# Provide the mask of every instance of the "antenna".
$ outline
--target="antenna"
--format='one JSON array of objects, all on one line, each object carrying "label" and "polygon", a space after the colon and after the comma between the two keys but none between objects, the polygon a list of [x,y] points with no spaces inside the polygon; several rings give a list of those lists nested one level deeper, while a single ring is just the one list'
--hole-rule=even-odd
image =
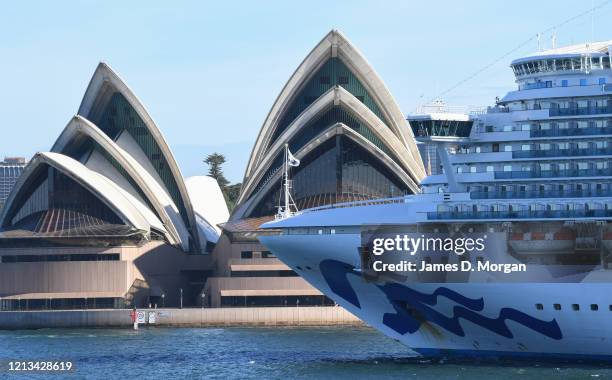
[{"label": "antenna", "polygon": [[537,33],[536,37],[537,39],[537,52],[542,51],[541,46],[541,33]]},{"label": "antenna", "polygon": [[594,0],[592,0],[591,3],[591,26],[591,42],[593,42],[595,37],[594,38],[595,20],[595,13]]},{"label": "antenna", "polygon": [[557,38],[556,31],[553,31],[551,39],[552,45],[552,49],[556,49],[557,42]]}]

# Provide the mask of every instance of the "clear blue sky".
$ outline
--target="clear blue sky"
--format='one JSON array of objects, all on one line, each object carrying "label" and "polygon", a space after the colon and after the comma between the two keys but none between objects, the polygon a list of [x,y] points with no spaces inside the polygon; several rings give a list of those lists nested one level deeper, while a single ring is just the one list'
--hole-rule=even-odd
[{"label": "clear blue sky", "polygon": [[[78,106],[93,71],[100,60],[106,61],[118,72],[144,103],[168,140],[185,176],[204,174],[207,168],[200,162],[206,154],[217,151],[227,156],[226,173],[230,181],[241,181],[250,150],[268,110],[289,76],[314,45],[332,28],[341,29],[362,52],[384,80],[405,113],[503,55],[536,33],[591,8],[591,2],[557,0],[548,2],[526,1],[310,1],[298,2],[282,1],[144,2],[108,1],[15,1],[3,3],[0,12],[0,156],[21,155],[30,156],[37,151],[48,150]],[[448,104],[482,106],[490,104],[515,85],[508,64],[516,56],[536,50],[536,42],[532,42],[444,97]],[[558,45],[582,42],[591,39],[591,19],[588,15],[557,29]],[[612,5],[608,4],[595,14],[594,38],[600,40],[612,38],[612,33],[604,23],[612,17]],[[542,37],[542,46],[550,47],[550,34]]]}]

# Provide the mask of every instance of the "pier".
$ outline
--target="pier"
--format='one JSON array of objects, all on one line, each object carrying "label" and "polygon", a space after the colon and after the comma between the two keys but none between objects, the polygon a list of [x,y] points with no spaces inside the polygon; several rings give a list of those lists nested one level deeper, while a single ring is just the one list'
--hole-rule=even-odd
[{"label": "pier", "polygon": [[[145,323],[140,323],[141,327],[150,326],[170,327],[275,326],[328,326],[351,325],[360,326],[364,323],[341,307],[269,307],[251,308],[192,308],[182,309],[172,308],[150,309],[137,309],[145,314]],[[51,328],[81,328],[122,327],[131,328],[133,324],[130,315],[131,309],[99,309],[95,310],[60,310],[38,311],[8,311],[0,312],[0,329],[9,330]],[[153,314],[152,323],[149,315]]]}]

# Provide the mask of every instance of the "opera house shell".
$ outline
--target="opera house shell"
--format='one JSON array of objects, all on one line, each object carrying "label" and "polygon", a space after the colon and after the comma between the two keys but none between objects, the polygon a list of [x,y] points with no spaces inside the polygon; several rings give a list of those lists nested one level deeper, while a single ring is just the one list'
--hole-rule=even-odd
[{"label": "opera house shell", "polygon": [[21,308],[28,299],[30,309],[45,303],[47,307],[73,307],[80,302],[104,304],[108,307],[129,306],[136,303],[137,298],[160,301],[160,296],[169,305],[176,304],[180,286],[188,287],[185,263],[197,256],[206,261],[220,236],[218,224],[226,221],[229,215],[221,190],[213,178],[203,176],[184,179],[172,154],[160,131],[140,101],[108,65],[100,62],[90,82],[76,116],[71,119],[49,152],[42,152],[35,155],[14,187],[0,216],[0,295],[3,309]]},{"label": "opera house shell", "polygon": [[217,247],[217,278],[210,278],[205,287],[206,294],[213,295],[212,304],[216,306],[255,306],[324,304],[330,302],[266,250],[255,238],[259,225],[272,219],[279,204],[285,143],[300,163],[298,167],[291,168],[292,195],[298,209],[310,208],[342,202],[386,198],[417,192],[419,183],[426,174],[412,131],[399,107],[380,77],[364,57],[340,31],[332,30],[317,44],[296,69],[274,102],[261,128],[248,162],[239,199],[228,223],[223,224],[224,232]]},{"label": "opera house shell", "polygon": [[315,47],[297,68],[276,99],[261,129],[247,165],[237,210],[232,214],[232,219],[274,214],[278,201],[284,145],[288,144],[290,150],[302,163],[292,174],[295,202],[300,209],[347,201],[363,200],[396,196],[418,191],[418,183],[426,174],[412,132],[404,116],[383,81],[362,55],[340,31],[332,30]]}]

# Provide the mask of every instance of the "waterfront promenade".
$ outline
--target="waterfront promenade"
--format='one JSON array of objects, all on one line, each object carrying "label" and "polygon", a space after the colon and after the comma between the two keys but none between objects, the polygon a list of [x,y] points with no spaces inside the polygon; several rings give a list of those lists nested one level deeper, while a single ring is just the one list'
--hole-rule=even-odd
[{"label": "waterfront promenade", "polygon": [[[145,323],[140,325],[186,327],[245,326],[323,326],[346,325],[364,325],[361,321],[341,307],[270,307],[252,308],[191,308],[180,309],[172,308],[150,309],[137,309],[145,313]],[[8,311],[0,312],[0,329],[10,330],[19,329],[60,328],[111,327],[132,327],[130,309],[99,309],[95,310],[60,310],[38,311]]]}]

